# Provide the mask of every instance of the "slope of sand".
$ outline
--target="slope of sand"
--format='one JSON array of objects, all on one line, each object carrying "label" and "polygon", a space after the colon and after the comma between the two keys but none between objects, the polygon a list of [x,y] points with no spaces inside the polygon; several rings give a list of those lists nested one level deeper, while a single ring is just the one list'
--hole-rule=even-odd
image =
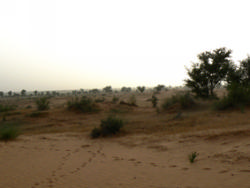
[{"label": "slope of sand", "polygon": [[[243,130],[235,130],[224,132],[198,133],[186,135],[159,135],[154,134],[150,135],[132,135],[116,138],[110,138],[91,140],[87,136],[74,133],[38,135],[34,136],[22,136],[16,141],[6,143],[0,142],[0,187],[17,188],[39,188],[43,187],[70,188],[82,187],[87,188],[113,188],[120,187],[129,188],[134,187],[143,188],[147,187],[158,188],[209,188],[213,187],[234,188],[238,187],[245,188],[250,188],[250,126],[245,126]],[[200,153],[196,160],[192,165],[188,159],[188,155],[193,151]]]}]

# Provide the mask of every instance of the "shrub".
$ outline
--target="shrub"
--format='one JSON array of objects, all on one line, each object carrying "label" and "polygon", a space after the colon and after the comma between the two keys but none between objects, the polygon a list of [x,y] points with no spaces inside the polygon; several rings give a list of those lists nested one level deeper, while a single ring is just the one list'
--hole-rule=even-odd
[{"label": "shrub", "polygon": [[15,110],[17,106],[13,105],[4,105],[0,104],[0,112],[6,112],[10,111]]},{"label": "shrub", "polygon": [[16,139],[19,136],[20,132],[18,128],[17,129],[16,125],[8,124],[4,124],[6,125],[0,125],[0,140],[7,141],[5,142]]},{"label": "shrub", "polygon": [[119,97],[115,96],[113,96],[112,101],[113,103],[117,103],[119,101]]},{"label": "shrub", "polygon": [[195,103],[193,98],[190,94],[189,92],[185,92],[187,93],[182,94],[184,93],[178,93],[175,95],[174,95],[170,98],[165,99],[165,100],[162,105],[162,107],[165,111],[166,110],[173,106],[177,104],[181,104],[180,105],[182,109],[186,109],[192,107]]},{"label": "shrub", "polygon": [[50,103],[47,97],[43,97],[36,99],[36,102],[37,108],[39,111],[48,110],[49,108],[49,103]]},{"label": "shrub", "polygon": [[84,96],[81,99],[77,98],[78,97],[72,99],[71,101],[68,101],[68,109],[71,110],[75,110],[83,112],[94,112],[98,111],[97,105],[96,104],[91,98]]},{"label": "shrub", "polygon": [[113,135],[120,131],[120,129],[124,126],[124,122],[121,119],[114,116],[108,116],[106,119],[102,120],[101,121],[100,128],[95,128],[92,130],[91,135],[92,138],[96,138],[102,136],[108,136]]},{"label": "shrub", "polygon": [[46,112],[35,111],[27,115],[28,116],[33,118],[44,117],[45,117],[49,114]]},{"label": "shrub", "polygon": [[190,163],[194,163],[194,162],[196,158],[199,154],[197,152],[193,152],[189,155],[189,159]]},{"label": "shrub", "polygon": [[241,108],[241,109],[245,106],[250,104],[250,87],[246,87],[240,84],[239,84],[234,83],[229,86],[228,87],[228,95],[224,97],[220,100],[214,103],[214,109],[219,110],[225,110],[231,108]]},{"label": "shrub", "polygon": [[94,128],[91,132],[91,137],[93,138],[97,138],[101,136],[101,129],[99,128]]}]

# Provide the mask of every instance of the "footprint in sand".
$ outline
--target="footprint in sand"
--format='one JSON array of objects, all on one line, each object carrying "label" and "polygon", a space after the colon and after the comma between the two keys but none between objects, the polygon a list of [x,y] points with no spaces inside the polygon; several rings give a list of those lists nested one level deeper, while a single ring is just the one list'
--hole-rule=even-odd
[{"label": "footprint in sand", "polygon": [[218,172],[220,173],[226,173],[230,170],[222,170],[220,171]]},{"label": "footprint in sand", "polygon": [[211,170],[211,168],[203,168],[203,170]]},{"label": "footprint in sand", "polygon": [[171,165],[168,167],[173,168],[177,167],[177,165]]},{"label": "footprint in sand", "polygon": [[248,172],[249,174],[250,170],[246,169],[242,169],[244,170],[239,170],[239,172]]},{"label": "footprint in sand", "polygon": [[181,169],[185,171],[189,170],[190,169],[185,167],[183,168]]},{"label": "footprint in sand", "polygon": [[155,167],[159,166],[158,165],[152,162],[151,161],[150,165]]}]

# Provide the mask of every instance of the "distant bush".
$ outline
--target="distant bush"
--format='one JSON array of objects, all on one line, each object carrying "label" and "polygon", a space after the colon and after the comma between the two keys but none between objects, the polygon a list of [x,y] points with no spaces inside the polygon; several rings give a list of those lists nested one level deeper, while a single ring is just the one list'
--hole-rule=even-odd
[{"label": "distant bush", "polygon": [[158,98],[154,95],[153,94],[151,101],[154,108],[157,106]]},{"label": "distant bush", "polygon": [[117,103],[119,101],[119,97],[115,96],[113,96],[112,101],[112,103]]},{"label": "distant bush", "polygon": [[188,92],[184,93],[178,93],[174,95],[170,98],[165,99],[165,100],[162,105],[162,109],[166,110],[177,104],[179,104],[180,105],[182,109],[186,109],[192,107],[195,103],[194,99],[193,98],[190,94],[191,93]]},{"label": "distant bush", "polygon": [[47,112],[35,111],[31,113],[26,116],[34,118],[42,117],[45,117],[49,114]]},{"label": "distant bush", "polygon": [[91,133],[91,137],[94,138],[96,138],[102,136],[110,136],[115,134],[120,131],[120,130],[124,125],[124,123],[121,119],[114,116],[108,116],[106,119],[102,120],[101,121],[100,128],[94,128]]},{"label": "distant bush", "polygon": [[15,126],[17,125],[11,124],[7,123],[9,124],[0,125],[0,140],[4,141],[8,141],[16,139],[19,135],[20,133],[19,129]]},{"label": "distant bush", "polygon": [[76,97],[77,98],[72,98],[72,100],[70,101],[68,101],[67,105],[69,110],[74,110],[84,112],[94,112],[98,111],[97,105],[96,104],[91,98],[84,96],[80,99]]},{"label": "distant bush", "polygon": [[97,103],[101,103],[105,101],[105,98],[103,97],[101,98],[99,98],[95,99],[96,104]]},{"label": "distant bush", "polygon": [[36,99],[37,110],[41,111],[46,110],[50,109],[49,108],[49,103],[50,103],[47,97],[43,97]]}]

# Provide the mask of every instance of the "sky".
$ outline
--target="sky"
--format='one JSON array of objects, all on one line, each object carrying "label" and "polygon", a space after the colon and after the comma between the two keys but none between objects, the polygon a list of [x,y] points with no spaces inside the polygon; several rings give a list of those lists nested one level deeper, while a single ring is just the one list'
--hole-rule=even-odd
[{"label": "sky", "polygon": [[28,91],[41,90],[49,90],[84,89],[101,88],[110,85],[114,88],[142,86],[152,87],[159,84],[176,86],[183,85],[187,75],[186,67],[190,67],[193,62],[197,62],[197,55],[202,52],[210,51],[224,46],[233,51],[232,56],[235,62],[246,58],[250,51],[250,27],[249,23],[250,13],[248,0],[174,0],[60,0],[0,0],[0,91],[19,91],[23,89]]}]

